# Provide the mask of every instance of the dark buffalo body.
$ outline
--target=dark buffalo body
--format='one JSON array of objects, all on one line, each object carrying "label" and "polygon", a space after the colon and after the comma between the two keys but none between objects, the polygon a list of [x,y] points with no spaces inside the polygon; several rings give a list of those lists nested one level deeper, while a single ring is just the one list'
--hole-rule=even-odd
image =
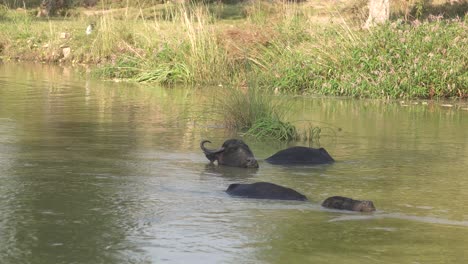
[{"label": "dark buffalo body", "polygon": [[278,152],[265,160],[271,164],[286,165],[315,165],[332,163],[335,161],[323,147],[318,149],[299,146],[295,146]]},{"label": "dark buffalo body", "polygon": [[258,182],[251,184],[230,184],[226,192],[233,196],[237,196],[246,198],[263,199],[289,200],[308,201],[307,197],[296,191],[290,188],[285,187],[271,183],[265,182]]},{"label": "dark buffalo body", "polygon": [[231,139],[224,142],[221,148],[213,150],[207,149],[203,144],[212,142],[205,140],[200,143],[200,147],[203,151],[206,157],[212,162],[217,161],[218,165],[222,165],[235,167],[254,168],[258,168],[258,163],[248,145],[241,140]]},{"label": "dark buffalo body", "polygon": [[371,212],[376,210],[374,205],[372,201],[365,201],[367,200],[362,201],[340,196],[334,196],[326,199],[322,204],[322,206],[328,208],[333,209],[346,210],[364,212]]}]

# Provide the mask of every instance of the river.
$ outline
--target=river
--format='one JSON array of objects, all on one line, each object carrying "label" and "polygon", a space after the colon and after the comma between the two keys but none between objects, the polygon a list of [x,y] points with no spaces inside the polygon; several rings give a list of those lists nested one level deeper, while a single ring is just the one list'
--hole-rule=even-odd
[{"label": "river", "polygon": [[[260,168],[256,170],[211,166],[199,148],[200,139],[210,139],[212,148],[220,146],[225,139],[239,136],[226,131],[212,117],[217,88],[162,88],[158,86],[96,81],[73,69],[39,64],[0,64],[0,263],[349,263],[467,263],[468,257],[468,112],[460,107],[444,107],[440,102],[390,102],[337,98],[291,97],[291,121],[308,120],[324,129],[319,143],[337,160],[335,164],[315,167],[284,167],[271,165],[261,161],[287,144],[244,138],[260,161]],[[223,191],[234,182],[251,183],[257,181],[268,181],[295,189],[309,197],[309,202],[276,201],[232,198]],[[322,209],[320,202],[333,195],[372,200],[378,209],[373,213],[357,213]],[[309,145],[304,142],[294,142],[289,145]]]}]

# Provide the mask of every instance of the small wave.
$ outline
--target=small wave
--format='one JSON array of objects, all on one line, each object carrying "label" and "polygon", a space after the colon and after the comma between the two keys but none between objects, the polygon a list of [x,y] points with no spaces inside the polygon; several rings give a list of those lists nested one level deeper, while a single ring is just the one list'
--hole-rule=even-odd
[{"label": "small wave", "polygon": [[392,219],[396,219],[407,220],[426,223],[437,224],[448,225],[461,226],[468,227],[468,221],[461,221],[439,218],[435,217],[419,216],[414,216],[401,214],[397,213],[381,214],[377,214],[367,215],[344,215],[331,219],[330,222],[341,221],[367,220],[380,219],[386,219],[384,218]]}]

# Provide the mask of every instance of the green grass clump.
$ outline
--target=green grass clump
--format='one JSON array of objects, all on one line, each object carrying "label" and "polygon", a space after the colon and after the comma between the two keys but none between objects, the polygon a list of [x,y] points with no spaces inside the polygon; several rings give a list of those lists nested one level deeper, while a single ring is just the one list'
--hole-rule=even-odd
[{"label": "green grass clump", "polygon": [[156,65],[152,65],[158,61],[150,62],[146,60],[143,60],[129,56],[125,56],[117,59],[114,63],[110,63],[103,66],[94,71],[94,74],[102,78],[111,79],[121,79],[129,81],[142,82],[154,82],[167,85],[178,83],[188,83],[191,79],[191,73],[186,65],[175,62],[167,62],[161,61]]},{"label": "green grass clump", "polygon": [[287,107],[281,104],[281,99],[273,97],[257,90],[251,89],[244,90],[231,88],[226,90],[216,104],[216,109],[223,121],[225,126],[230,129],[238,130],[244,132],[248,135],[258,138],[263,138],[270,137],[279,140],[292,140],[296,138],[297,134],[295,127],[287,122],[281,121],[285,116]]},{"label": "green grass clump", "polygon": [[112,79],[129,79],[140,73],[139,64],[140,61],[132,57],[125,56],[118,58],[116,62],[112,64],[106,65],[100,68],[93,73],[98,76],[103,78]]},{"label": "green grass clump", "polygon": [[236,89],[230,88],[222,92],[220,97],[215,106],[216,111],[224,123],[226,128],[243,132],[246,136],[250,136],[259,139],[272,139],[280,141],[285,141],[302,140],[311,142],[318,141],[320,134],[320,128],[310,126],[303,130],[297,129],[295,125],[285,120],[289,110],[291,109],[289,104],[280,97],[268,95],[269,93],[255,89]]},{"label": "green grass clump", "polygon": [[297,130],[295,126],[288,122],[284,122],[276,118],[272,117],[255,120],[250,128],[247,130],[246,135],[255,137],[256,138],[270,138],[281,141],[289,141],[298,139],[298,135]]},{"label": "green grass clump", "polygon": [[156,82],[162,84],[187,83],[191,81],[191,73],[187,66],[183,64],[176,63],[174,64],[162,64],[157,67],[150,70],[146,70],[136,76],[134,80],[138,82]]},{"label": "green grass clump", "polygon": [[271,96],[266,93],[256,89],[245,89],[226,88],[226,90],[220,93],[220,97],[216,104],[217,111],[223,119],[224,124],[227,128],[245,131],[251,128],[254,124],[260,120],[279,120],[284,117],[285,113],[284,108],[280,106],[280,100],[274,100]]}]

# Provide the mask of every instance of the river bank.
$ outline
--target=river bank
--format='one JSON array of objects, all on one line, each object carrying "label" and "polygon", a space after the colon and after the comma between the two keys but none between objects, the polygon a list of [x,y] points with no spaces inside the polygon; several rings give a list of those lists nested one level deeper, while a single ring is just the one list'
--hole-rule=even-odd
[{"label": "river bank", "polygon": [[[294,4],[257,2],[249,4],[227,5],[182,5],[166,4],[142,8],[126,8],[113,10],[74,10],[68,18],[34,18],[29,10],[5,10],[0,26],[0,55],[3,60],[34,61],[89,66],[94,74],[100,78],[144,82],[152,82],[164,85],[184,84],[189,85],[214,85],[244,87],[252,87],[273,93],[313,94],[367,98],[416,99],[449,98],[468,98],[467,56],[465,50],[468,43],[466,19],[462,18],[445,19],[435,16],[413,21],[394,20],[388,24],[371,30],[361,30],[359,16],[349,16],[356,11],[336,12],[338,8],[314,3]],[[93,30],[86,32],[88,25],[93,25]],[[338,10],[346,10],[345,6],[341,3]]]}]

